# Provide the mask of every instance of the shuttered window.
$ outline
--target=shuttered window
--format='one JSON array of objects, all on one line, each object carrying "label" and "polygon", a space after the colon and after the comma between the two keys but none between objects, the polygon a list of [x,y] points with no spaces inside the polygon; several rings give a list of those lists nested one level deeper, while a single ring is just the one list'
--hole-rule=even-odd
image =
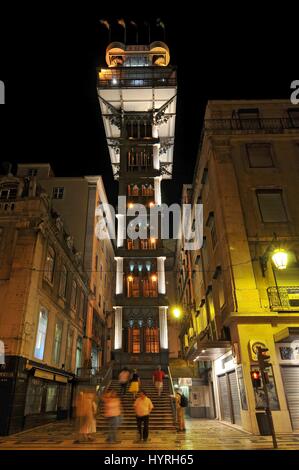
[{"label": "shuttered window", "polygon": [[250,168],[265,168],[274,167],[271,144],[263,143],[265,144],[247,144],[246,147],[248,161]]},{"label": "shuttered window", "polygon": [[283,199],[282,190],[257,190],[256,193],[260,212],[263,222],[287,222],[288,219]]}]

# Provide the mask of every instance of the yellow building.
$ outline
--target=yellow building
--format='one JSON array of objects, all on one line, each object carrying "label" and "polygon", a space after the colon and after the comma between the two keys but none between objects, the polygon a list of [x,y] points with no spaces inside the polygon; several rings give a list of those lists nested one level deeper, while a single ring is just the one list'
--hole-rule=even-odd
[{"label": "yellow building", "polygon": [[[255,350],[259,344],[269,349],[268,390],[275,430],[284,434],[299,429],[299,215],[298,207],[299,185],[299,108],[281,100],[262,101],[209,101],[206,109],[203,134],[193,181],[192,204],[203,204],[203,247],[199,250],[190,251],[190,268],[192,275],[192,288],[188,321],[184,323],[181,335],[184,340],[185,356],[198,362],[210,361],[213,367],[210,379],[213,384],[215,400],[215,412],[218,419],[231,423],[253,433],[267,433],[267,424],[264,418],[265,397],[261,386],[253,387],[252,371],[259,369]],[[280,265],[275,264],[271,256],[279,249],[288,255],[280,259]]]}]

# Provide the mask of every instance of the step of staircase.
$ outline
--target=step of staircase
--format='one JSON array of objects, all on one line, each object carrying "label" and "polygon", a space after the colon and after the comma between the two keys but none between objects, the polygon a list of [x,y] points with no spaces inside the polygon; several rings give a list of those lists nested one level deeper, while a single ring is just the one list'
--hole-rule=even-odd
[{"label": "step of staircase", "polygon": [[[173,418],[170,393],[168,383],[166,380],[164,384],[163,391],[159,397],[151,378],[141,379],[141,388],[145,390],[149,397],[153,401],[154,408],[150,416],[150,430],[155,430],[166,429],[170,431],[175,431],[175,426]],[[132,394],[128,390],[125,395],[120,397],[122,402],[123,416],[122,424],[120,425],[119,430],[135,430],[137,429],[135,412],[133,406],[135,400]],[[102,404],[99,405],[99,414],[97,417],[97,428],[101,430],[108,430],[108,424],[106,418],[101,414]],[[110,382],[109,390],[115,390],[119,395],[120,387],[118,380],[114,379]]]}]

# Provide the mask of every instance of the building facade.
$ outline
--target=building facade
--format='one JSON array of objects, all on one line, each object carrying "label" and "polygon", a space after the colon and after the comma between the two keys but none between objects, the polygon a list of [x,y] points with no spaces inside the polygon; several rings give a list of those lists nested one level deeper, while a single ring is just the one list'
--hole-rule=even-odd
[{"label": "building facade", "polygon": [[[114,308],[115,323],[114,336],[114,356],[116,361],[124,364],[137,363],[160,363],[164,365],[168,364],[168,304],[165,274],[166,253],[159,232],[154,237],[150,233],[149,213],[151,209],[161,207],[161,182],[166,178],[171,178],[172,170],[176,101],[176,70],[168,64],[170,59],[168,47],[162,41],[146,45],[127,46],[121,43],[112,43],[107,47],[106,60],[108,68],[99,71],[98,94],[114,176],[119,182],[119,196],[127,197],[123,208],[119,201],[117,217],[118,221],[116,263],[116,292]],[[130,237],[127,231],[132,226],[139,203],[145,206],[147,213],[145,238]],[[139,226],[140,232],[144,229],[142,222]]]},{"label": "building facade", "polygon": [[[201,249],[184,254],[192,280],[191,300],[182,325],[181,335],[185,357],[201,364],[209,362],[212,368],[209,379],[213,386],[216,417],[254,433],[268,433],[264,413],[265,399],[261,382],[257,387],[252,378],[252,371],[259,371],[256,353],[258,345],[269,349],[268,390],[275,431],[283,433],[299,430],[299,359],[298,350],[299,328],[299,212],[297,207],[299,178],[299,108],[281,100],[264,101],[210,101],[206,109],[202,141],[196,165],[191,198],[192,205],[203,204],[203,244]],[[280,253],[279,264],[275,264],[271,256]]]},{"label": "building facade", "polygon": [[112,340],[111,335],[113,324],[114,291],[110,288],[114,283],[114,240],[110,238],[100,240],[96,235],[95,229],[97,222],[96,208],[102,203],[108,204],[105,188],[101,176],[69,177],[56,177],[53,173],[49,164],[19,164],[17,174],[24,177],[30,174],[34,174],[38,182],[45,190],[49,196],[52,209],[60,215],[82,259],[84,270],[89,278],[90,288],[93,294],[89,299],[83,348],[84,357],[82,367],[82,373],[86,373],[86,369],[91,369],[93,373],[109,363],[111,359]]},{"label": "building facade", "polygon": [[9,175],[0,178],[0,340],[4,351],[0,366],[0,434],[4,435],[16,432],[54,419],[67,417],[71,408],[73,387],[77,369],[81,367],[83,362],[83,340],[87,315],[88,298],[90,293],[88,278],[84,273],[80,255],[76,250],[69,235],[64,229],[62,219],[52,210],[49,198],[37,183],[36,176],[20,177]]}]

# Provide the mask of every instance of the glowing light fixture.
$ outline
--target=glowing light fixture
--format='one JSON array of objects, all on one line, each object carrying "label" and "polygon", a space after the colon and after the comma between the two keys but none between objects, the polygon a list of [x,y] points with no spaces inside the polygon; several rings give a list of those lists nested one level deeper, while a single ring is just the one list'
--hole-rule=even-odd
[{"label": "glowing light fixture", "polygon": [[287,268],[288,260],[288,256],[287,252],[283,249],[276,249],[273,254],[272,256],[272,260],[274,264],[277,269],[282,270]]},{"label": "glowing light fixture", "polygon": [[134,205],[131,201],[128,205],[129,208],[133,208],[134,206]]},{"label": "glowing light fixture", "polygon": [[157,276],[156,275],[152,275],[151,278],[153,282],[156,282],[157,280]]},{"label": "glowing light fixture", "polygon": [[173,314],[175,318],[179,318],[181,315],[181,309],[177,307],[176,306],[173,310]]},{"label": "glowing light fixture", "polygon": [[154,205],[154,202],[151,201],[149,204],[149,207],[154,207],[155,203]]},{"label": "glowing light fixture", "polygon": [[132,282],[133,280],[133,276],[129,275],[127,279],[128,279],[129,282]]}]

